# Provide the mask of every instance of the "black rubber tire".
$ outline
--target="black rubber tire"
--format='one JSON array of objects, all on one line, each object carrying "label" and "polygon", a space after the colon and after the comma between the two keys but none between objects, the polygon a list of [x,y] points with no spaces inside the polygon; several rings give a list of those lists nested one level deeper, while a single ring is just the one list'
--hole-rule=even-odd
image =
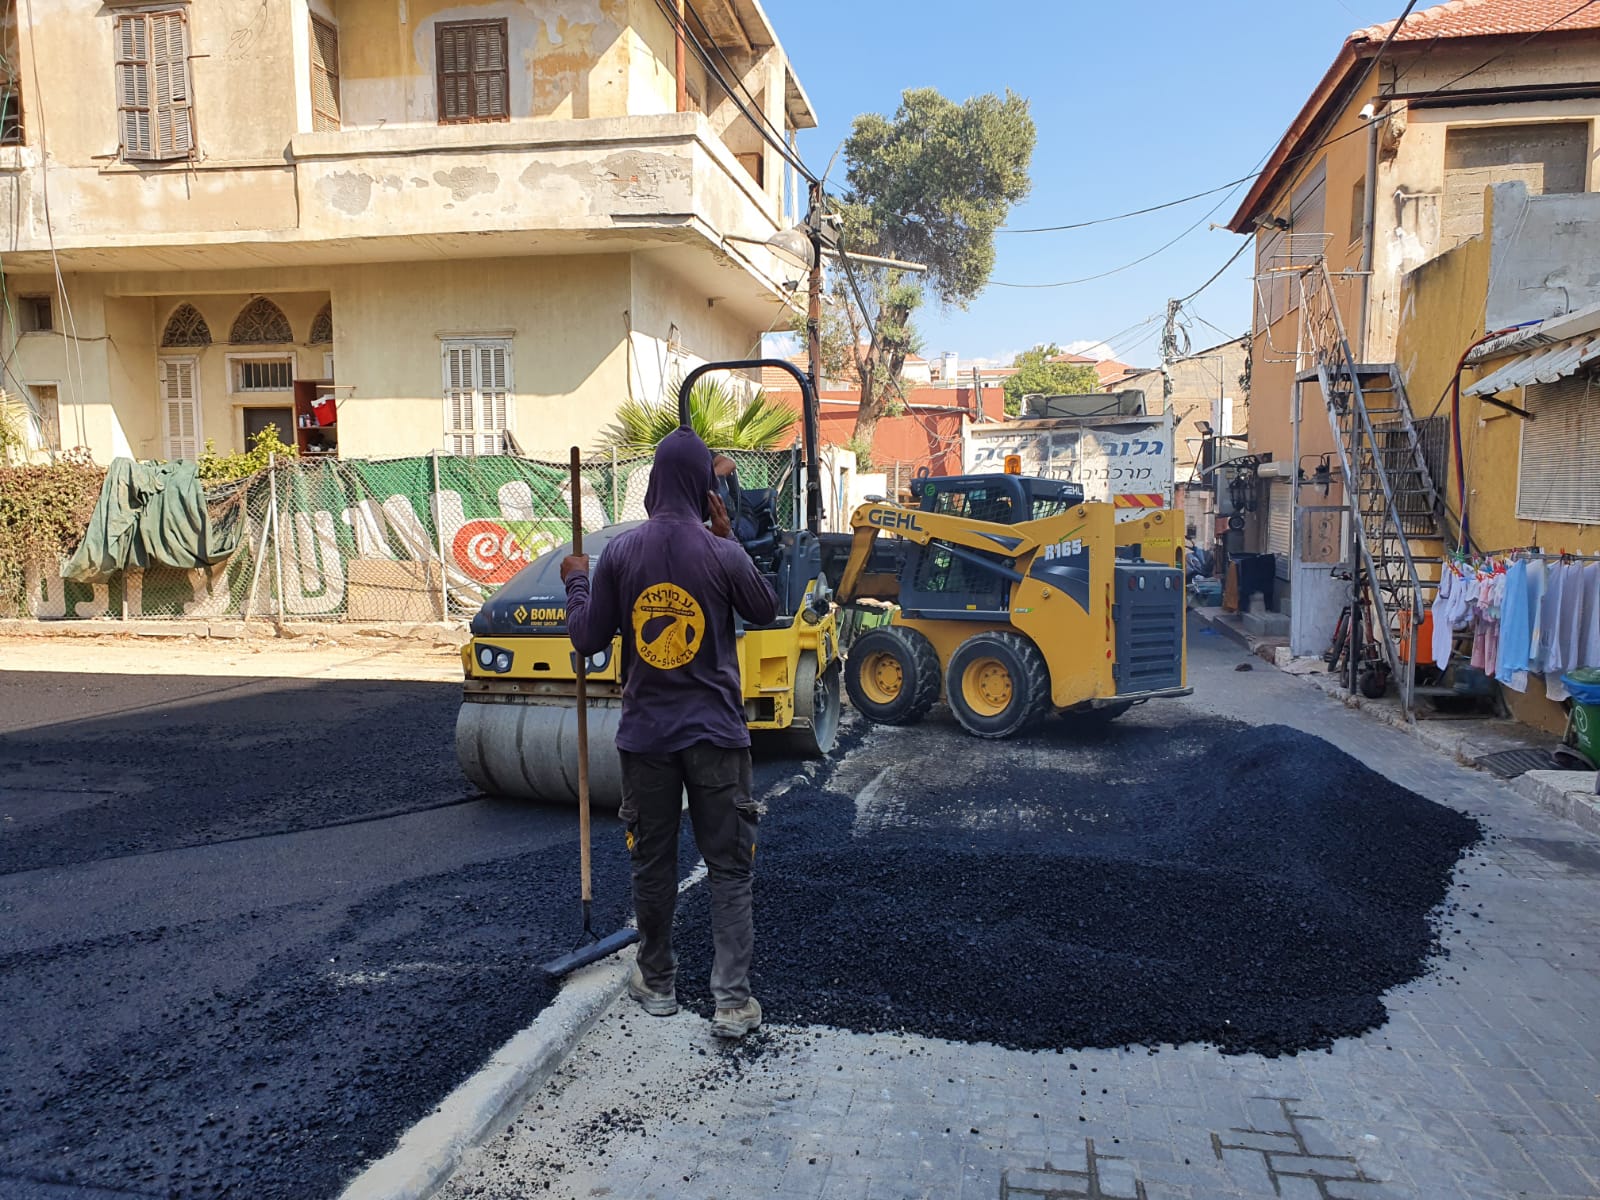
[{"label": "black rubber tire", "polygon": [[1132,701],[1096,707],[1080,706],[1060,710],[1060,715],[1063,719],[1085,727],[1103,726],[1109,724],[1130,710],[1134,706]]},{"label": "black rubber tire", "polygon": [[[940,669],[937,655],[928,639],[917,631],[895,624],[869,630],[854,638],[845,665],[845,684],[853,707],[872,723],[901,726],[912,725],[923,719],[939,698]],[[900,668],[901,684],[898,692],[891,697],[871,694],[861,676],[867,664],[884,655],[891,657]]]},{"label": "black rubber tire", "polygon": [[1385,666],[1369,665],[1362,668],[1358,676],[1358,689],[1365,698],[1378,700],[1386,694],[1389,684],[1389,673]]},{"label": "black rubber tire", "polygon": [[[977,634],[963,642],[951,656],[945,675],[946,700],[960,725],[973,736],[992,739],[1006,738],[1026,730],[1052,711],[1049,674],[1042,654],[1032,642],[1019,634],[1007,632],[987,632]],[[983,659],[997,660],[1010,678],[1010,700],[1000,712],[986,713],[973,707],[965,693],[963,677],[969,666]]]}]

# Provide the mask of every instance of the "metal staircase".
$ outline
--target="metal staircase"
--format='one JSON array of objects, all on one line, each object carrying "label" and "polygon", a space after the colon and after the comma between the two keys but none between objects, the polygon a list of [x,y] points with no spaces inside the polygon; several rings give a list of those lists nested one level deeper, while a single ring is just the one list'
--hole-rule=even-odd
[{"label": "metal staircase", "polygon": [[1438,587],[1448,541],[1440,495],[1432,479],[1396,363],[1360,364],[1354,359],[1326,262],[1320,257],[1300,274],[1302,309],[1311,372],[1320,385],[1342,467],[1355,547],[1367,579],[1376,635],[1408,718],[1413,712],[1417,692],[1412,666],[1417,660],[1417,635],[1426,608]]}]

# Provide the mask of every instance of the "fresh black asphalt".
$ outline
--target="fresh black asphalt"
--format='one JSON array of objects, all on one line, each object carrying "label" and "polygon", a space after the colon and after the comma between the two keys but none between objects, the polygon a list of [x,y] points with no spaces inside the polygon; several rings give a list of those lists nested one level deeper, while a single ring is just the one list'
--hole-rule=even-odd
[{"label": "fresh black asphalt", "polygon": [[[0,1195],[9,1200],[97,1199],[104,1195],[328,1198],[534,1017],[552,993],[537,965],[572,947],[578,925],[575,813],[478,797],[456,770],[452,736],[459,691],[455,685],[0,673]],[[619,926],[627,911],[626,856],[615,821],[595,815],[596,925]],[[760,784],[792,772],[792,762],[758,763]]]}]

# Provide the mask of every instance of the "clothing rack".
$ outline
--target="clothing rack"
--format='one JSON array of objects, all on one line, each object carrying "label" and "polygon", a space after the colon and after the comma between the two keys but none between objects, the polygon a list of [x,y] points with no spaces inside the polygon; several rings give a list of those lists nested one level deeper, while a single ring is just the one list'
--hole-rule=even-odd
[{"label": "clothing rack", "polygon": [[1527,546],[1485,551],[1476,551],[1471,555],[1463,556],[1467,559],[1500,557],[1513,554],[1529,559],[1539,559],[1545,561],[1583,562],[1587,563],[1600,562],[1600,554],[1585,554],[1542,551],[1538,546]]}]

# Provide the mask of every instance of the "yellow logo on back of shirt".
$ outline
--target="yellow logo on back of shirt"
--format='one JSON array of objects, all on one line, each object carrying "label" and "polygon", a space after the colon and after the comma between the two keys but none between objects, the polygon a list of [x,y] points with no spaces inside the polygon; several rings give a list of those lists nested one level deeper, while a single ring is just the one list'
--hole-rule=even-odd
[{"label": "yellow logo on back of shirt", "polygon": [[662,583],[647,588],[636,600],[632,613],[632,628],[639,657],[648,665],[664,670],[680,668],[691,662],[698,653],[705,630],[704,614],[697,600],[685,590],[674,584]]}]

